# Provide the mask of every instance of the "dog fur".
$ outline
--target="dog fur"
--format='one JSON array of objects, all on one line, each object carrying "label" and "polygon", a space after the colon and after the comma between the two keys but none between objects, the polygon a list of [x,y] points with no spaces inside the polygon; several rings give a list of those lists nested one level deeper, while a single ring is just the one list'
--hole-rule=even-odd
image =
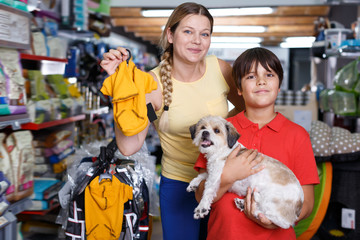
[{"label": "dog fur", "polygon": [[[263,170],[240,181],[236,181],[229,190],[241,196],[246,196],[248,186],[254,191],[255,187],[254,198],[257,208],[254,215],[257,217],[259,213],[262,213],[277,226],[286,229],[292,226],[298,218],[301,211],[304,198],[302,187],[292,171],[279,161],[265,155],[260,164],[266,166]],[[237,142],[240,136],[233,125],[222,117],[216,116],[208,116],[203,118],[196,124],[190,127],[190,131],[193,142],[207,158],[207,172],[202,173],[192,180],[187,188],[187,191],[195,191],[201,182],[206,179],[205,187],[201,201],[194,211],[194,219],[202,218],[208,214],[212,203],[220,186],[221,174],[227,157],[240,143]],[[233,200],[237,206],[242,212],[245,200],[237,198]],[[240,151],[247,149],[243,145]]]}]

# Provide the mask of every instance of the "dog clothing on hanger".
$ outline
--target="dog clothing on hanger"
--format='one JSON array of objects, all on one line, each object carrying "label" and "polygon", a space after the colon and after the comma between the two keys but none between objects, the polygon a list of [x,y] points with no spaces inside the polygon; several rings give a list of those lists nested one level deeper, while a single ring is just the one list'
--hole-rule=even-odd
[{"label": "dog clothing on hanger", "polygon": [[88,240],[93,239],[119,239],[122,228],[123,214],[124,208],[124,203],[133,198],[132,187],[126,184],[122,183],[116,178],[108,179],[104,179],[99,182],[99,176],[96,176],[85,189],[85,213],[86,235]]},{"label": "dog clothing on hanger", "polygon": [[145,94],[157,89],[157,84],[151,75],[138,69],[132,61],[127,62],[123,61],[119,66],[114,74],[105,79],[101,91],[105,95],[112,96],[114,119],[117,125],[124,135],[129,136],[135,135],[145,129],[148,123],[147,110]]}]

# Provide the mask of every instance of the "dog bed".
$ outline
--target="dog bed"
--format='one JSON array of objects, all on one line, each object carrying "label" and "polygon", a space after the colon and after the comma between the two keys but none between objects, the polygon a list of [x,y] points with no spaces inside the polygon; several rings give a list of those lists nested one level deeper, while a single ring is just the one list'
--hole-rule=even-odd
[{"label": "dog bed", "polygon": [[294,229],[298,240],[307,240],[312,238],[315,234],[319,228],[326,214],[329,203],[331,193],[332,181],[332,162],[323,162],[317,164],[319,173],[320,183],[314,187],[314,206],[312,214],[307,218],[301,221],[296,225]]}]

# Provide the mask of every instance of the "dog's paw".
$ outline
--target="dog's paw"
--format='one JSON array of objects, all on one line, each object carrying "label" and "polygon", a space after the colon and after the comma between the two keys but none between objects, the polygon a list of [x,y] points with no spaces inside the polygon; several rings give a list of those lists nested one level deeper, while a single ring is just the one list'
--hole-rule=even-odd
[{"label": "dog's paw", "polygon": [[194,185],[190,185],[186,188],[187,192],[191,192],[196,190],[197,188],[198,187]]},{"label": "dog's paw", "polygon": [[209,214],[210,209],[198,207],[194,210],[194,217],[195,219],[204,218],[205,216]]},{"label": "dog's paw", "polygon": [[234,200],[236,206],[240,211],[244,211],[245,203],[244,199],[236,198]]}]

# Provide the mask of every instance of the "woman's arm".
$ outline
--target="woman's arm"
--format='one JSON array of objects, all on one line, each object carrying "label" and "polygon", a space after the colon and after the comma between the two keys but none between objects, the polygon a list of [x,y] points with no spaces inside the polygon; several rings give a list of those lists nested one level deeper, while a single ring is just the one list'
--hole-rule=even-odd
[{"label": "woman's arm", "polygon": [[245,109],[245,104],[243,99],[242,96],[238,95],[238,93],[234,80],[232,76],[232,68],[230,64],[223,60],[219,59],[218,60],[219,64],[223,75],[230,89],[227,97],[229,101],[233,104],[235,108],[231,111],[228,117],[234,116],[235,115]]},{"label": "woman's arm", "polygon": [[[128,156],[133,154],[140,150],[144,142],[147,135],[148,129],[150,124],[149,122],[147,126],[144,130],[137,134],[132,136],[125,136],[117,126],[115,123],[115,133],[117,145],[120,151],[124,156]],[[104,59],[100,63],[101,67],[110,75],[114,73],[119,64],[123,61],[127,60],[128,56],[128,52],[125,48],[119,47],[120,48],[108,50],[110,51],[103,54]],[[157,89],[145,95],[146,100],[146,104],[151,103],[155,110],[159,110],[161,106],[162,101],[162,97],[161,92],[159,85],[160,84],[157,78],[154,74],[150,72],[154,79],[157,83]]]}]

